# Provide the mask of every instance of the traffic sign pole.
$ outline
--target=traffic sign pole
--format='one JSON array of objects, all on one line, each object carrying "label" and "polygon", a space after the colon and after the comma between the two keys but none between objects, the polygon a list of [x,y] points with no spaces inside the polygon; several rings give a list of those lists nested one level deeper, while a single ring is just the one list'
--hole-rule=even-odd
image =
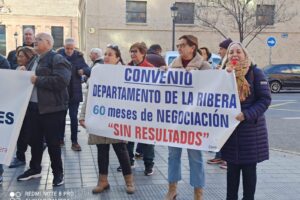
[{"label": "traffic sign pole", "polygon": [[273,64],[272,63],[271,59],[272,55],[272,47],[274,47],[275,46],[277,42],[276,43],[276,38],[271,36],[272,37],[268,37],[267,40],[267,44],[269,47],[269,65]]},{"label": "traffic sign pole", "polygon": [[272,48],[270,46],[269,51],[269,65],[273,64],[272,63],[271,59],[272,57]]}]

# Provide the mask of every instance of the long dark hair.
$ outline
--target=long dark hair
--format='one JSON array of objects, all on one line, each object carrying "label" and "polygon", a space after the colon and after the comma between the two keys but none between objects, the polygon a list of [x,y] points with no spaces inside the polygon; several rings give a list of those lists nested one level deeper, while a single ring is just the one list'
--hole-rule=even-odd
[{"label": "long dark hair", "polygon": [[107,48],[108,48],[112,49],[115,53],[117,58],[118,57],[119,58],[119,62],[123,65],[125,65],[125,64],[121,56],[121,54],[120,50],[118,46],[113,44],[109,44],[108,46],[107,44]]},{"label": "long dark hair", "polygon": [[202,55],[201,50],[205,50],[207,55],[207,61],[210,59],[212,54],[211,53],[207,47],[201,47],[199,52],[200,54],[201,55]]}]

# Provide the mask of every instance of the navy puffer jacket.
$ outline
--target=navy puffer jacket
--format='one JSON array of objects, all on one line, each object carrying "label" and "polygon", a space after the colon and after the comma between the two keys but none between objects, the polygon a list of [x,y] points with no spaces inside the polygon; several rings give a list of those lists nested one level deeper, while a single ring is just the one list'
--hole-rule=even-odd
[{"label": "navy puffer jacket", "polygon": [[78,70],[83,69],[85,74],[86,70],[90,71],[89,70],[89,68],[85,61],[82,53],[76,50],[74,50],[74,53],[70,56],[66,55],[65,53],[65,49],[63,48],[61,49],[59,49],[58,52],[60,54],[64,57],[71,63],[72,67],[72,75],[70,83],[68,87],[69,97],[70,97],[69,102],[72,103],[82,102],[83,98],[82,93],[81,77],[78,73]]},{"label": "navy puffer jacket", "polygon": [[269,159],[269,155],[268,136],[265,117],[264,113],[268,108],[271,102],[271,95],[268,83],[263,72],[255,66],[251,66],[247,74],[246,73],[246,78],[250,86],[251,93],[244,102],[241,102],[241,108],[243,113],[246,119],[238,125],[238,126],[222,148],[222,158],[229,163],[236,164],[249,164],[261,162],[265,160]]}]

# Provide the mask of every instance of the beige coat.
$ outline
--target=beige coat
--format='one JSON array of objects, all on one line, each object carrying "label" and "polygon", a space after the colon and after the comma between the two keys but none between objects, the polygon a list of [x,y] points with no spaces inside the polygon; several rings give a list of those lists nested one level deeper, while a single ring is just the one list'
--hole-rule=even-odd
[{"label": "beige coat", "polygon": [[[211,69],[210,65],[206,60],[205,62],[198,52],[195,57],[190,61],[185,69],[189,71],[192,70],[202,70]],[[179,56],[171,63],[170,67],[173,68],[183,68],[183,66],[181,56]]]},{"label": "beige coat", "polygon": [[[107,144],[122,143],[126,143],[125,141],[109,138],[101,136],[98,136],[91,133],[89,133],[88,142],[89,145],[100,144]],[[87,96],[87,92],[85,95],[85,99],[82,105],[80,115],[79,120],[84,120],[85,118],[86,110]]]}]

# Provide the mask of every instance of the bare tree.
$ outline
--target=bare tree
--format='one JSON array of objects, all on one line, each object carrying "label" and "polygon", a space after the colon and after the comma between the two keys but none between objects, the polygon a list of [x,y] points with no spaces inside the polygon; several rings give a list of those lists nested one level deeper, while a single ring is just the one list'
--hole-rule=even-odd
[{"label": "bare tree", "polygon": [[288,11],[287,1],[292,1],[290,0],[195,0],[195,17],[196,23],[201,26],[217,32],[225,38],[229,35],[229,32],[236,31],[238,32],[240,42],[246,42],[246,47],[268,26],[288,21],[298,14],[297,12],[292,10],[291,3]]}]

